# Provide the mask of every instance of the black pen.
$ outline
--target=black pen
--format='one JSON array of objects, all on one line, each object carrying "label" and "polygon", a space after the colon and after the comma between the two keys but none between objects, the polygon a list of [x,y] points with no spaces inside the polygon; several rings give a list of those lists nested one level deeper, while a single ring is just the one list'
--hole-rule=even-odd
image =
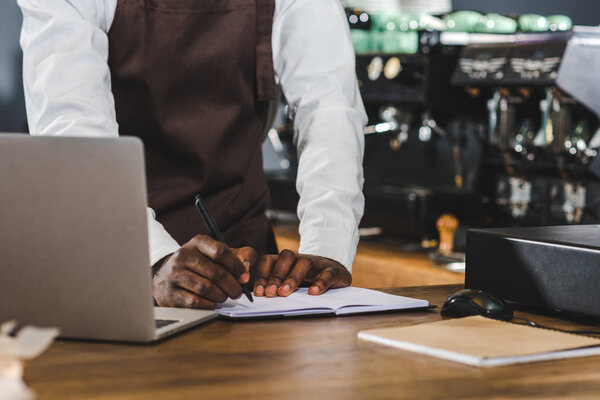
[{"label": "black pen", "polygon": [[[223,237],[216,224],[210,215],[206,207],[200,194],[195,197],[195,206],[201,215],[213,238],[222,243],[226,243]],[[242,284],[243,291],[246,296],[250,302],[253,302],[253,298],[250,290],[247,283]]]}]

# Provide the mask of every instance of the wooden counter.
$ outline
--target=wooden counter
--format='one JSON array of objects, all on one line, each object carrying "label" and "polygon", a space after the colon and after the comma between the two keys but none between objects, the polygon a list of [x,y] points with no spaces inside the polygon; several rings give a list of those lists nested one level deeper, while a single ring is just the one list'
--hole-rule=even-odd
[{"label": "wooden counter", "polygon": [[[57,341],[38,359],[26,363],[25,382],[37,392],[39,400],[124,399],[224,399],[247,400],[282,399],[286,400],[329,399],[357,400],[374,399],[535,399],[600,398],[600,356],[485,369],[468,366],[358,340],[357,333],[363,329],[417,324],[441,319],[437,310],[363,315],[333,318],[329,317],[237,322],[215,320],[154,345],[132,345],[70,341]],[[461,286],[449,286],[387,289],[391,293],[426,299],[439,307],[448,296]],[[544,317],[536,317],[537,321],[560,327],[575,328],[573,324],[557,321]]]},{"label": "wooden counter", "polygon": [[[464,284],[464,275],[459,273],[449,271],[435,264],[429,260],[426,254],[418,252],[401,251],[382,244],[361,241],[358,246],[357,253],[353,268],[353,286],[369,288],[453,284]],[[297,251],[299,242],[298,228],[295,224],[274,225],[277,242],[280,249],[286,248]]]}]

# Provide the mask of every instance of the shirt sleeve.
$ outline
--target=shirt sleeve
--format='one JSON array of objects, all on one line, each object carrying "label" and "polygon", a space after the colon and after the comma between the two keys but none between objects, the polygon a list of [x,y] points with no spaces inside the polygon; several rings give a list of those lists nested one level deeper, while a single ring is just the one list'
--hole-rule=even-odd
[{"label": "shirt sleeve", "polygon": [[358,88],[355,70],[355,58],[348,26],[342,6],[338,0],[277,0],[273,33],[273,49],[275,72],[289,105],[290,114],[294,120],[294,139],[297,147],[299,162],[296,187],[300,197],[298,208],[301,238],[299,252],[327,257],[339,262],[351,271],[359,238],[358,226],[364,210],[363,181],[364,128],[367,119]]},{"label": "shirt sleeve", "polygon": [[[118,137],[118,132],[108,64],[108,33],[114,14],[117,0],[17,0],[23,14],[23,22],[20,41],[23,52],[24,87],[30,135],[110,137]],[[156,220],[152,209],[147,209],[150,246],[150,261],[152,265],[165,256],[177,250],[179,246]]]}]

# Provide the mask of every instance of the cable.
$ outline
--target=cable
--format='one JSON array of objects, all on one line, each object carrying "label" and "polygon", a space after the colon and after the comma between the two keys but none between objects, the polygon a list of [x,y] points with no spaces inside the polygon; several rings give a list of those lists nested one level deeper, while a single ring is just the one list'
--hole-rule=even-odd
[{"label": "cable", "polygon": [[513,320],[519,320],[524,321],[527,325],[539,328],[558,331],[566,333],[577,334],[592,336],[600,336],[600,331],[595,331],[573,330],[568,330],[541,325],[533,321],[526,318],[517,316],[513,316]]}]

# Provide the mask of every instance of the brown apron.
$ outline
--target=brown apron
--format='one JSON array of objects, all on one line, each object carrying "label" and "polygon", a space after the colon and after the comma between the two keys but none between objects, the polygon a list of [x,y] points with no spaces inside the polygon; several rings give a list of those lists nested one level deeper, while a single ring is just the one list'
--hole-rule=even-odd
[{"label": "brown apron", "polygon": [[268,202],[268,190],[263,170],[261,149],[267,101],[272,99],[274,92],[274,79],[271,43],[274,0],[119,0],[109,35],[109,63],[117,118],[121,134],[139,136],[145,144],[149,203],[168,232],[182,245],[198,233],[208,234],[203,222],[193,205],[194,196],[200,192],[228,244],[234,247],[250,245],[260,253],[277,251],[270,225],[265,215]]}]

